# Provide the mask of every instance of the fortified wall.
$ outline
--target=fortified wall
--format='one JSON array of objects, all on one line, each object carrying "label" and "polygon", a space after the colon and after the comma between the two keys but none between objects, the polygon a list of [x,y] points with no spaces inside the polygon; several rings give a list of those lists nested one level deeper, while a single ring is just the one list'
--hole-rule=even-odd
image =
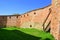
[{"label": "fortified wall", "polygon": [[52,0],[52,8],[51,6],[52,10],[52,15],[51,19],[52,17],[51,22],[51,34],[54,35],[55,39],[56,40],[60,40],[60,0]]},{"label": "fortified wall", "polygon": [[19,18],[18,18],[20,15],[15,16],[17,15],[1,15],[0,18],[0,27],[4,27],[15,26],[19,26],[17,25],[18,21]]},{"label": "fortified wall", "polygon": [[35,28],[46,31],[50,31],[50,33],[54,36],[55,40],[60,40],[60,0],[52,0],[52,4],[47,6],[43,8],[38,9],[27,12],[21,15],[0,15],[0,27],[11,27],[15,26],[21,28]]},{"label": "fortified wall", "polygon": [[[46,17],[49,15],[50,16],[51,7],[50,6],[50,5],[43,8],[38,9],[27,12],[21,15],[1,15],[0,18],[0,24],[1,28],[3,26],[7,27],[12,26],[14,26],[26,28],[31,28],[29,27],[34,28],[43,29],[43,24],[46,19]],[[51,18],[52,17],[49,17],[46,23],[44,24],[47,25]]]}]

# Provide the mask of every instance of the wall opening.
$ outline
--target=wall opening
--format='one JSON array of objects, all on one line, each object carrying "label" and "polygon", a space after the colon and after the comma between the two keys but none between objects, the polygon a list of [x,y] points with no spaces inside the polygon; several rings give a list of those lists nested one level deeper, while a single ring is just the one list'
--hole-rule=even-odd
[{"label": "wall opening", "polygon": [[32,25],[29,26],[32,27]]},{"label": "wall opening", "polygon": [[33,13],[36,14],[36,12]]},{"label": "wall opening", "polygon": [[11,19],[11,15],[9,18]]},{"label": "wall opening", "polygon": [[18,19],[18,16],[17,17]]},{"label": "wall opening", "polygon": [[29,16],[28,13],[27,16]]},{"label": "wall opening", "polygon": [[25,15],[24,16],[25,18]]}]

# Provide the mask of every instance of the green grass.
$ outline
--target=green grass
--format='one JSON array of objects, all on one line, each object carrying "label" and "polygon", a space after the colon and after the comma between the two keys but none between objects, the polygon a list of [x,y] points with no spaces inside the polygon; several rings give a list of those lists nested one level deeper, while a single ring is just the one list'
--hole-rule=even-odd
[{"label": "green grass", "polygon": [[0,40],[54,40],[53,36],[49,33],[44,32],[44,31],[31,28],[1,28],[0,31]]}]

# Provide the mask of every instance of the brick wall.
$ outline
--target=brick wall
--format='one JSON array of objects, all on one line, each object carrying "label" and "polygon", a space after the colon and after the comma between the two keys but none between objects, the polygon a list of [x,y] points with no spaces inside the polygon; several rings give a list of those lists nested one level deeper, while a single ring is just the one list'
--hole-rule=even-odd
[{"label": "brick wall", "polygon": [[[60,0],[52,0],[52,5],[50,5],[44,8],[34,10],[24,13],[26,14],[18,15],[9,15],[7,16],[3,15],[5,16],[0,16],[0,27],[7,27],[5,26],[10,27],[8,26],[12,27],[10,26],[16,26],[20,28],[20,27],[25,28],[36,28],[41,30],[45,29],[42,27],[46,27],[44,28],[49,27],[51,29],[50,32],[55,38],[55,40],[60,40]],[[51,23],[48,27],[47,25],[50,23],[48,22],[51,21]],[[49,15],[49,13],[50,13],[50,14]],[[44,24],[44,25],[43,26],[43,24]]]},{"label": "brick wall", "polygon": [[7,16],[0,16],[0,27],[6,27],[7,20]]},{"label": "brick wall", "polygon": [[[43,23],[48,15],[50,10],[49,10],[51,6],[48,6],[48,7],[41,9],[34,10],[26,13],[22,15],[21,16],[20,21],[21,19],[21,26],[19,27],[27,28],[35,28],[42,29],[43,28],[42,24],[43,26]],[[48,23],[51,18],[50,16],[45,25]],[[32,27],[30,27],[30,26],[31,26]]]},{"label": "brick wall", "polygon": [[51,33],[55,38],[55,40],[60,40],[60,0],[52,0],[52,11],[53,9],[52,14],[51,27]]},{"label": "brick wall", "polygon": [[[31,28],[29,27],[33,28],[37,28],[42,29],[44,27],[42,26],[44,21],[48,15],[49,13],[49,11],[50,5],[48,6],[47,7],[34,10],[24,13],[26,14],[18,15],[9,15],[5,16],[4,14],[4,16],[0,16],[0,25],[3,26],[1,25],[10,26],[16,26],[26,28]],[[50,19],[49,17],[49,19],[46,23],[45,26],[47,24]],[[7,18],[2,18],[5,17]]]},{"label": "brick wall", "polygon": [[20,26],[20,24],[17,24],[19,19],[20,19],[18,15],[10,15],[4,16],[6,15],[2,16],[4,15],[0,16],[0,27],[4,27],[13,26]]},{"label": "brick wall", "polygon": [[[56,40],[60,40],[59,37],[60,39],[60,26],[59,28],[60,22],[60,18],[59,20],[60,16],[59,12],[60,12],[58,8],[57,7],[58,11],[58,15],[56,9],[54,5],[54,1],[51,8],[51,5],[48,6],[44,8],[34,10],[24,13],[26,14],[18,15],[9,15],[7,16],[3,15],[5,16],[0,16],[0,27],[11,27],[16,26],[20,28],[20,27],[23,28],[36,28],[42,30],[43,30],[43,25],[44,21],[46,21],[44,25],[45,28],[48,24],[50,20],[51,22],[51,23],[48,27],[52,30],[50,31],[53,36],[54,36]],[[55,11],[52,11],[53,10]]]}]

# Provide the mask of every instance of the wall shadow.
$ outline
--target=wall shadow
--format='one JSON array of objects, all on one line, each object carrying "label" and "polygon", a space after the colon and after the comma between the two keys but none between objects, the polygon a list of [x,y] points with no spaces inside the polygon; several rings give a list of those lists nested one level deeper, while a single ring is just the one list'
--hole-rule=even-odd
[{"label": "wall shadow", "polygon": [[27,34],[18,30],[11,30],[1,29],[0,27],[0,40],[40,40],[41,38],[42,37],[38,37],[31,35]]},{"label": "wall shadow", "polygon": [[52,40],[48,38],[45,38],[47,39],[43,39],[46,40]]}]

